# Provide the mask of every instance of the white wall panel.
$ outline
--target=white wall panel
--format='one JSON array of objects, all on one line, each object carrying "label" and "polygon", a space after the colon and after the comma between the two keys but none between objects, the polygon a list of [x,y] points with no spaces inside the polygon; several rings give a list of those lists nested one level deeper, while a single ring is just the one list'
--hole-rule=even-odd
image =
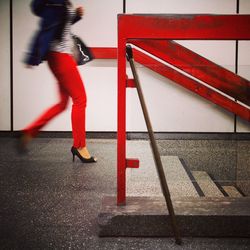
[{"label": "white wall panel", "polygon": [[0,130],[7,130],[7,131],[11,129],[10,118],[10,17],[9,15],[10,11],[9,7],[10,5],[9,0],[4,1],[0,1],[0,42],[1,46],[0,55]]},{"label": "white wall panel", "polygon": [[192,14],[197,13],[230,14],[235,13],[236,9],[236,0],[219,0],[221,1],[215,0],[153,0],[155,1],[149,0],[126,0],[127,5],[126,6],[126,13],[175,13],[179,14],[184,13],[188,13]]},{"label": "white wall panel", "polygon": [[74,2],[76,6],[79,5],[83,5],[85,9],[85,13],[84,17],[82,21],[74,25],[74,31],[78,34],[85,40],[87,44],[93,47],[117,47],[117,14],[122,13],[123,9],[123,0],[107,0],[103,1],[97,0],[76,0],[72,2]]},{"label": "white wall panel", "polygon": [[101,66],[99,67],[97,66],[82,68],[82,74],[84,75],[84,79],[87,93],[88,93],[88,98],[86,127],[88,131],[117,131],[117,72],[116,63],[112,62],[107,67],[107,60],[101,60],[98,62],[100,66],[102,63],[106,65],[105,67]]},{"label": "white wall panel", "polygon": [[250,14],[250,1],[248,0],[239,0],[239,5],[240,3],[239,9],[239,13],[242,14]]},{"label": "white wall panel", "polygon": [[[234,116],[226,111],[178,86],[170,81],[163,78],[145,69],[140,69],[140,76],[143,80],[145,95],[148,93],[147,101],[151,111],[151,116],[154,117],[154,129],[157,131],[172,131],[195,132],[232,132],[234,128]],[[127,0],[127,13],[216,13],[227,14],[236,12],[236,4],[235,0],[225,0],[221,1],[213,0],[185,0],[157,0],[153,1],[147,0],[141,0],[135,1],[131,0]],[[234,71],[235,63],[235,42],[231,41],[177,41],[181,44],[222,66]],[[136,97],[131,94],[130,99],[130,103],[131,107],[128,113],[128,127],[132,130],[141,130],[146,128],[142,122],[137,123],[135,118],[139,110],[134,114],[137,104]]]},{"label": "white wall panel", "polygon": [[[25,68],[22,62],[25,50],[27,50],[29,42],[34,32],[37,28],[37,24],[38,18],[31,13],[29,6],[31,0],[14,0],[14,63],[14,129],[17,130],[21,129],[36,118],[42,112],[52,105],[58,100],[57,93],[57,87],[55,80],[46,63],[32,69]],[[84,81],[88,97],[87,112],[87,130],[92,131],[112,131],[116,130],[116,104],[117,92],[116,94],[117,76],[116,63],[102,62],[96,60],[88,65],[79,67],[82,76]],[[75,25],[74,32],[83,38],[89,46],[116,46],[116,18],[117,14],[122,12],[122,8],[123,4],[122,0],[110,0],[104,1],[87,0],[83,1],[73,1],[75,6],[83,4],[85,9],[85,17]],[[53,131],[66,131],[71,130],[70,114],[71,110],[71,103],[65,112],[61,114],[45,127],[44,130]]]},{"label": "white wall panel", "polygon": [[[250,41],[239,41],[239,57],[238,64],[239,62],[238,69],[238,74],[247,79],[250,80]],[[240,132],[250,132],[250,123],[242,120],[243,119],[237,118],[237,131]],[[250,14],[250,1],[248,0],[240,0],[240,14]]]}]

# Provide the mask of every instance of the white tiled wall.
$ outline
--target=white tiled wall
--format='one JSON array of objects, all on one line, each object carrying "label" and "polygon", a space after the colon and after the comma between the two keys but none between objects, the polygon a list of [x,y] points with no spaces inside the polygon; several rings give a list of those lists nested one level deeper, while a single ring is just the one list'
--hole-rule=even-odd
[{"label": "white tiled wall", "polygon": [[127,5],[126,10],[127,13],[175,13],[179,14],[184,13],[192,14],[196,13],[231,14],[235,13],[236,9],[236,0],[219,0],[221,1],[215,0],[153,0],[155,1],[149,0],[126,0]]},{"label": "white tiled wall", "polygon": [[[168,80],[138,65],[138,70],[155,131],[178,132],[232,132],[234,128],[234,116],[221,108],[199,97]],[[14,65],[14,129],[19,130],[25,126],[51,105],[57,101],[57,87],[54,78],[45,63],[33,69],[26,69],[22,63],[23,56],[28,47],[29,42],[37,27],[38,18],[31,13],[29,6],[31,0],[13,0],[13,18],[14,35],[13,39]],[[79,68],[84,81],[88,96],[87,117],[87,131],[117,131],[117,66],[115,60],[95,60],[89,64]],[[85,14],[83,19],[73,27],[74,33],[79,34],[89,46],[116,47],[117,41],[117,14],[123,12],[123,0],[74,0],[75,6],[84,4]],[[126,0],[126,13],[201,13],[234,14],[236,10],[236,0],[147,0]],[[0,130],[10,130],[9,50],[9,22],[8,16],[9,1],[1,1],[0,16],[1,27],[0,32],[0,41],[7,49],[1,50],[0,87],[1,94],[0,103]],[[235,70],[235,41],[178,41],[183,45],[233,71]],[[127,131],[141,131],[145,130],[144,122],[135,89],[128,91],[127,116]],[[249,42],[241,41],[239,45],[239,74],[249,79]],[[71,104],[68,109],[49,124],[44,130],[61,131],[71,130],[70,115]],[[250,13],[250,0],[240,0],[240,13]],[[249,131],[249,124],[239,120],[237,124],[237,131]]]}]

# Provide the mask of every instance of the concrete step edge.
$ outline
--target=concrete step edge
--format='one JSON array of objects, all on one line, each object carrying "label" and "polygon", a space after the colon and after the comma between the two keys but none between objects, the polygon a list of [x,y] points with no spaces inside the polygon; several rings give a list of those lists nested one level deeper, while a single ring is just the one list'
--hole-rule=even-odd
[{"label": "concrete step edge", "polygon": [[[220,197],[216,198],[208,197],[183,197],[185,198],[172,199],[173,205],[175,211],[176,219],[182,237],[190,237],[250,237],[249,222],[250,224],[250,197],[233,198],[231,197]],[[116,236],[145,237],[166,237],[173,236],[173,231],[171,225],[171,220],[167,209],[165,199],[157,197],[127,197],[126,206],[117,206],[116,201],[116,197],[104,197],[102,204],[102,209],[98,216],[99,232],[99,236],[111,237]]]}]

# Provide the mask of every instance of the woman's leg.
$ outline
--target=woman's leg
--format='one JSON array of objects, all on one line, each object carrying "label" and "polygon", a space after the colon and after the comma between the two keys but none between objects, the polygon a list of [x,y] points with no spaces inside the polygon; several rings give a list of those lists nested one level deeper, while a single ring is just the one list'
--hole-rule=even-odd
[{"label": "woman's leg", "polygon": [[84,86],[82,80],[78,71],[77,66],[74,60],[70,55],[62,53],[52,52],[49,56],[48,62],[51,69],[57,79],[59,83],[67,92],[72,98],[73,103],[72,108],[72,116],[71,114],[73,139],[74,139],[73,146],[80,149],[86,146],[85,118],[86,100],[86,95]]}]

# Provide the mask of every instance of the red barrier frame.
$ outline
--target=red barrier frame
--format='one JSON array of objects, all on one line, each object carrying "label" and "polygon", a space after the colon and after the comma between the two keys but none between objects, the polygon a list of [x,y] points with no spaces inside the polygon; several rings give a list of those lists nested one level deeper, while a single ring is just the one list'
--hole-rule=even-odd
[{"label": "red barrier frame", "polygon": [[[132,15],[120,14],[118,17],[118,47],[117,51],[118,61],[118,110],[117,145],[117,205],[126,205],[126,171],[128,159],[126,159],[126,85],[126,44],[129,39],[154,39],[181,40],[185,39],[190,40],[250,40],[250,31],[249,27],[250,19],[250,15],[206,15],[208,14],[186,15],[181,14],[175,15]],[[139,167],[138,159],[136,166]]]}]

